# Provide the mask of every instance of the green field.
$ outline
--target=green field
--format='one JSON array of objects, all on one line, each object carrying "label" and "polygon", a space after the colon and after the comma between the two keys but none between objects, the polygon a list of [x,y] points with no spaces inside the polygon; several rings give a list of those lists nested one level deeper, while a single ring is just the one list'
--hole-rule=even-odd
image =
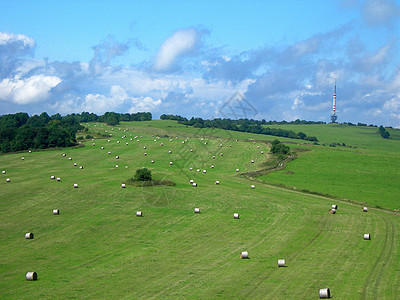
[{"label": "green field", "polygon": [[[37,298],[44,299],[67,298],[183,298],[318,299],[318,289],[328,287],[335,299],[397,299],[400,292],[399,214],[389,211],[399,208],[399,139],[387,141],[367,133],[345,130],[330,140],[321,134],[321,128],[295,129],[318,137],[322,143],[342,142],[337,137],[342,136],[344,142],[357,148],[315,146],[310,144],[290,145],[292,149],[305,148],[312,151],[303,152],[283,170],[270,173],[254,180],[248,179],[243,173],[259,170],[270,157],[268,144],[274,137],[219,130],[198,129],[184,126],[172,121],[127,122],[113,128],[100,124],[90,124],[89,134],[96,136],[95,141],[84,141],[85,147],[4,155],[0,157],[0,168],[7,174],[0,174],[0,296],[5,299]],[[155,179],[169,179],[177,184],[173,187],[119,187],[141,167],[151,168]],[[39,280],[32,282],[24,280],[27,271],[37,271]],[[342,200],[299,192],[299,188],[334,196]],[[287,268],[277,268],[277,259],[286,259]],[[250,259],[239,259],[240,251],[248,251]],[[34,232],[34,240],[24,239],[25,232]],[[328,212],[332,204],[339,205],[335,215]],[[361,202],[369,204],[369,211],[363,214]],[[188,184],[190,178],[199,184],[196,189]],[[371,233],[372,240],[363,240],[363,233]],[[282,188],[277,185],[295,186],[298,190]],[[60,183],[50,179],[51,175],[62,178]],[[135,217],[136,211],[143,211],[144,218]],[[60,215],[52,215],[52,209],[60,209]],[[233,213],[240,213],[240,220],[233,219]],[[113,137],[100,138],[105,131]],[[201,214],[194,214],[195,207],[201,208]],[[346,198],[360,204],[349,203]],[[75,182],[79,189],[72,189]],[[379,206],[387,210],[372,208]]]}]

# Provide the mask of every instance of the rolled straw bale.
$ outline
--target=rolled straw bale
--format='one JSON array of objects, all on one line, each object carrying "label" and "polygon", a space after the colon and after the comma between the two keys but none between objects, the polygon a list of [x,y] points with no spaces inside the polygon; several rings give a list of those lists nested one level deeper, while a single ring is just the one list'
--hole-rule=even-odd
[{"label": "rolled straw bale", "polygon": [[77,163],[72,164],[75,166],[77,166]]},{"label": "rolled straw bale", "polygon": [[254,163],[254,160],[251,160],[251,163]]},{"label": "rolled straw bale", "polygon": [[197,183],[193,183],[192,185],[193,187],[197,187]]},{"label": "rolled straw bale", "polygon": [[236,169],[236,172],[239,172],[239,169]]},{"label": "rolled straw bale", "polygon": [[285,260],[281,259],[279,259],[278,262],[278,267],[285,267]]},{"label": "rolled straw bale", "polygon": [[73,188],[78,188],[78,184],[73,184]]},{"label": "rolled straw bale", "polygon": [[154,163],[154,160],[151,160],[151,163]]},{"label": "rolled straw bale", "polygon": [[336,212],[337,211],[333,208],[328,211],[332,214],[335,214]]},{"label": "rolled straw bale", "polygon": [[188,183],[193,184],[194,182],[194,180],[192,179],[188,181],[190,182]]},{"label": "rolled straw bale", "polygon": [[371,239],[370,234],[364,234],[364,240],[370,240]]},{"label": "rolled straw bale", "polygon": [[142,211],[137,211],[136,214],[137,217],[143,217]]},{"label": "rolled straw bale", "polygon": [[169,154],[173,153],[171,152],[173,151],[168,151]]},{"label": "rolled straw bale", "polygon": [[173,163],[174,162],[169,162],[169,165],[172,165]]},{"label": "rolled straw bale", "polygon": [[194,211],[194,213],[200,213],[200,209],[199,208],[195,208]]},{"label": "rolled straw bale", "polygon": [[251,188],[254,189],[255,187],[255,185],[251,185]]},{"label": "rolled straw bale", "polygon": [[59,209],[53,209],[53,212],[52,210],[53,215],[59,215],[60,214]]},{"label": "rolled straw bale", "polygon": [[29,232],[25,234],[25,239],[34,239],[34,234],[30,232]]},{"label": "rolled straw bale", "polygon": [[221,183],[217,180],[216,182],[215,180],[215,184],[218,185]]},{"label": "rolled straw bale", "polygon": [[320,289],[319,292],[319,298],[330,298],[330,292],[329,288],[323,288],[325,289]]},{"label": "rolled straw bale", "polygon": [[114,157],[117,159],[119,159],[119,156]]},{"label": "rolled straw bale", "polygon": [[110,152],[106,152],[110,155],[112,153]]},{"label": "rolled straw bale", "polygon": [[332,209],[337,209],[339,207],[336,205],[332,205]]},{"label": "rolled straw bale", "polygon": [[126,188],[126,184],[122,183],[124,184],[121,184],[121,188]]},{"label": "rolled straw bale", "polygon": [[36,281],[37,279],[37,273],[35,272],[27,272],[26,275],[26,280],[29,281]]},{"label": "rolled straw bale", "polygon": [[56,177],[56,181],[60,181],[62,180],[58,177],[57,179]]},{"label": "rolled straw bale", "polygon": [[190,167],[189,170],[192,171],[193,169],[194,168]]},{"label": "rolled straw bale", "polygon": [[22,157],[21,160],[24,160],[24,157]]},{"label": "rolled straw bale", "polygon": [[6,171],[4,170],[3,169],[2,174],[6,174]]},{"label": "rolled straw bale", "polygon": [[79,166],[79,169],[83,169],[83,166]]},{"label": "rolled straw bale", "polygon": [[207,171],[205,170],[203,170],[204,175]]},{"label": "rolled straw bale", "polygon": [[71,156],[70,158],[69,156],[68,160],[72,160]]},{"label": "rolled straw bale", "polygon": [[214,167],[214,165],[211,165],[212,170]]},{"label": "rolled straw bale", "polygon": [[49,178],[51,179],[55,179],[55,176],[53,175]]},{"label": "rolled straw bale", "polygon": [[234,213],[233,216],[234,219],[239,219],[239,214],[238,213]]},{"label": "rolled straw bale", "polygon": [[62,156],[65,157],[66,155],[67,154],[63,153]]},{"label": "rolled straw bale", "polygon": [[144,153],[144,156],[147,156],[147,153]]},{"label": "rolled straw bale", "polygon": [[363,207],[362,211],[365,212],[369,211],[368,210],[368,208],[367,207]]},{"label": "rolled straw bale", "polygon": [[120,166],[116,165],[115,164],[115,168],[118,168]]},{"label": "rolled straw bale", "polygon": [[245,251],[240,253],[240,258],[243,259],[248,259],[249,258],[248,253],[249,252]]},{"label": "rolled straw bale", "polygon": [[12,179],[8,178],[7,177],[6,182],[11,182],[11,180]]}]

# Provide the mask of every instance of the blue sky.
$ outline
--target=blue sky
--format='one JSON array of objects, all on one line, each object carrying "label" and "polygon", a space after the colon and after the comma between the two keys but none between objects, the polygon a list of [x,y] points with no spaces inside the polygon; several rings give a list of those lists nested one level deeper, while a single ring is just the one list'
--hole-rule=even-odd
[{"label": "blue sky", "polygon": [[25,111],[31,114],[46,111],[50,114],[89,111],[100,114],[107,111],[126,112],[151,111],[156,119],[162,112],[207,118],[222,117],[220,108],[236,91],[240,91],[255,109],[250,117],[257,119],[278,120],[306,119],[328,121],[331,112],[334,77],[337,73],[337,111],[339,122],[359,122],[400,127],[400,0],[218,1],[0,1],[0,114]]}]

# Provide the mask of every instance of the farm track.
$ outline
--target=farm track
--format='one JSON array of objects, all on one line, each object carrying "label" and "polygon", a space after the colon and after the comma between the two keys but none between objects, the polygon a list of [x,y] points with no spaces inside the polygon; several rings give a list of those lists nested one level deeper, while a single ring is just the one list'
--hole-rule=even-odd
[{"label": "farm track", "polygon": [[[393,223],[389,218],[389,220],[385,217],[380,215],[379,217],[384,220],[385,224],[386,231],[384,244],[381,252],[375,262],[367,278],[364,283],[362,292],[362,296],[365,300],[368,296],[367,290],[372,289],[372,295],[371,299],[377,299],[377,295],[380,284],[384,270],[386,265],[390,260],[394,245],[395,232]],[[391,244],[388,246],[388,242]]]}]

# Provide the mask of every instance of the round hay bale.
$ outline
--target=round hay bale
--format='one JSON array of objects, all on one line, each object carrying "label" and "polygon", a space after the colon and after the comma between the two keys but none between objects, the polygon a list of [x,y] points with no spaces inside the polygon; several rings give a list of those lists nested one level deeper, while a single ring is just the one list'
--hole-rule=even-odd
[{"label": "round hay bale", "polygon": [[367,207],[363,207],[362,211],[365,212],[369,211],[368,210],[368,208]]},{"label": "round hay bale", "polygon": [[164,146],[163,142],[162,144],[161,142],[160,146]]},{"label": "round hay bale", "polygon": [[220,153],[221,158],[223,155],[223,153]]},{"label": "round hay bale", "polygon": [[199,172],[202,170],[198,169],[195,171]]},{"label": "round hay bale", "polygon": [[173,153],[171,152],[173,151],[168,151],[169,154]]},{"label": "round hay bale", "polygon": [[258,149],[260,149],[260,146],[257,146]]},{"label": "round hay bale", "polygon": [[254,163],[254,160],[251,160],[251,163]]},{"label": "round hay bale", "polygon": [[262,151],[259,153],[264,154],[264,152]]},{"label": "round hay bale", "polygon": [[119,142],[121,141],[117,141],[117,144],[121,143]]},{"label": "round hay bale", "polygon": [[182,145],[183,144],[186,142],[182,141]]},{"label": "round hay bale", "polygon": [[29,150],[28,153],[31,153],[33,151]]},{"label": "round hay bale", "polygon": [[236,169],[236,172],[239,172],[239,169]]},{"label": "round hay bale", "polygon": [[278,262],[278,267],[285,267],[285,260],[281,259],[279,259]]},{"label": "round hay bale", "polygon": [[251,189],[254,189],[255,187],[255,185],[251,185]]},{"label": "round hay bale", "polygon": [[92,146],[95,146],[95,143],[92,143]]},{"label": "round hay bale", "polygon": [[2,174],[6,174],[6,171],[4,170],[3,169]]},{"label": "round hay bale", "polygon": [[232,145],[229,145],[229,147],[232,147]]},{"label": "round hay bale", "polygon": [[192,171],[193,169],[194,168],[190,167],[189,170]]},{"label": "round hay bale", "polygon": [[73,184],[73,188],[78,188],[78,184]]},{"label": "round hay bale", "polygon": [[333,208],[328,211],[332,214],[335,214],[336,213],[336,209]]},{"label": "round hay bale", "polygon": [[126,184],[122,183],[124,184],[121,184],[121,188],[126,188]]},{"label": "round hay bale", "polygon": [[128,142],[126,142],[126,145],[128,145]]},{"label": "round hay bale", "polygon": [[21,160],[24,160],[24,157],[22,157]]},{"label": "round hay bale", "polygon": [[233,216],[234,219],[239,219],[240,218],[238,213],[234,213]]},{"label": "round hay bale", "polygon": [[207,142],[203,143],[206,145],[207,145]]},{"label": "round hay bale", "polygon": [[55,176],[53,175],[49,178],[51,179],[55,179]]},{"label": "round hay bale", "polygon": [[330,298],[330,292],[329,288],[323,288],[325,289],[320,289],[319,292],[319,298]]},{"label": "round hay bale", "polygon": [[137,211],[136,214],[137,217],[143,217],[142,211]]},{"label": "round hay bale", "polygon": [[114,157],[117,159],[119,159],[119,156]]},{"label": "round hay bale", "polygon": [[144,146],[143,149],[146,149],[146,146]]},{"label": "round hay bale", "polygon": [[191,150],[190,148],[190,152],[193,152],[192,148]]},{"label": "round hay bale", "polygon": [[69,156],[68,160],[72,160],[71,156],[70,158]]},{"label": "round hay bale", "polygon": [[75,166],[77,166],[77,163],[72,164]]},{"label": "round hay bale", "polygon": [[101,147],[101,150],[105,149],[103,148],[105,147]]},{"label": "round hay bale", "polygon": [[248,259],[249,258],[248,253],[249,252],[245,251],[240,253],[240,258],[243,259]]},{"label": "round hay bale", "polygon": [[204,175],[207,171],[205,170],[203,170]]},{"label": "round hay bale", "polygon": [[62,180],[58,177],[57,179],[56,177],[56,181],[60,181]]},{"label": "round hay bale", "polygon": [[11,180],[12,179],[8,178],[7,177],[6,182],[11,182]]},{"label": "round hay bale", "polygon": [[200,213],[200,209],[199,208],[195,208],[194,211],[194,213]]},{"label": "round hay bale", "polygon": [[190,182],[188,183],[193,184],[194,182],[194,180],[192,179],[188,181]]},{"label": "round hay bale", "polygon": [[214,167],[214,165],[211,165],[212,170]]},{"label": "round hay bale", "polygon": [[62,156],[65,157],[66,155],[67,154],[63,153]]},{"label": "round hay bale", "polygon": [[370,240],[371,238],[370,234],[364,234],[364,240]]},{"label": "round hay bale", "polygon": [[337,209],[338,206],[336,205],[332,205],[332,209]]},{"label": "round hay bale", "polygon": [[115,164],[115,168],[118,168],[120,166],[116,165]]},{"label": "round hay bale", "polygon": [[107,141],[108,142],[110,142],[109,138]]},{"label": "round hay bale", "polygon": [[218,185],[221,183],[217,180],[216,182],[215,180],[215,184]]},{"label": "round hay bale", "polygon": [[144,153],[144,156],[147,156],[147,153]]},{"label": "round hay bale", "polygon": [[140,142],[139,138],[137,141],[138,142]]},{"label": "round hay bale", "polygon": [[169,165],[173,165],[173,162],[169,162]]},{"label": "round hay bale", "polygon": [[25,239],[33,239],[34,238],[34,234],[30,232],[29,232],[25,234]]},{"label": "round hay bale", "polygon": [[108,155],[112,154],[110,153],[112,152],[107,152]]},{"label": "round hay bale", "polygon": [[27,272],[26,275],[26,280],[29,281],[36,281],[37,279],[37,273],[35,272]]},{"label": "round hay bale", "polygon": [[222,147],[222,144],[220,144],[219,147]]},{"label": "round hay bale", "polygon": [[52,215],[59,215],[60,213],[59,209],[53,209],[52,213],[54,214]]},{"label": "round hay bale", "polygon": [[212,159],[215,159],[215,156],[212,156]]},{"label": "round hay bale", "polygon": [[193,183],[192,185],[193,187],[197,187],[197,183]]},{"label": "round hay bale", "polygon": [[125,166],[126,170],[128,167],[129,166]]},{"label": "round hay bale", "polygon": [[83,166],[79,166],[79,169],[83,169]]},{"label": "round hay bale", "polygon": [[151,160],[151,163],[154,163],[154,160]]}]

